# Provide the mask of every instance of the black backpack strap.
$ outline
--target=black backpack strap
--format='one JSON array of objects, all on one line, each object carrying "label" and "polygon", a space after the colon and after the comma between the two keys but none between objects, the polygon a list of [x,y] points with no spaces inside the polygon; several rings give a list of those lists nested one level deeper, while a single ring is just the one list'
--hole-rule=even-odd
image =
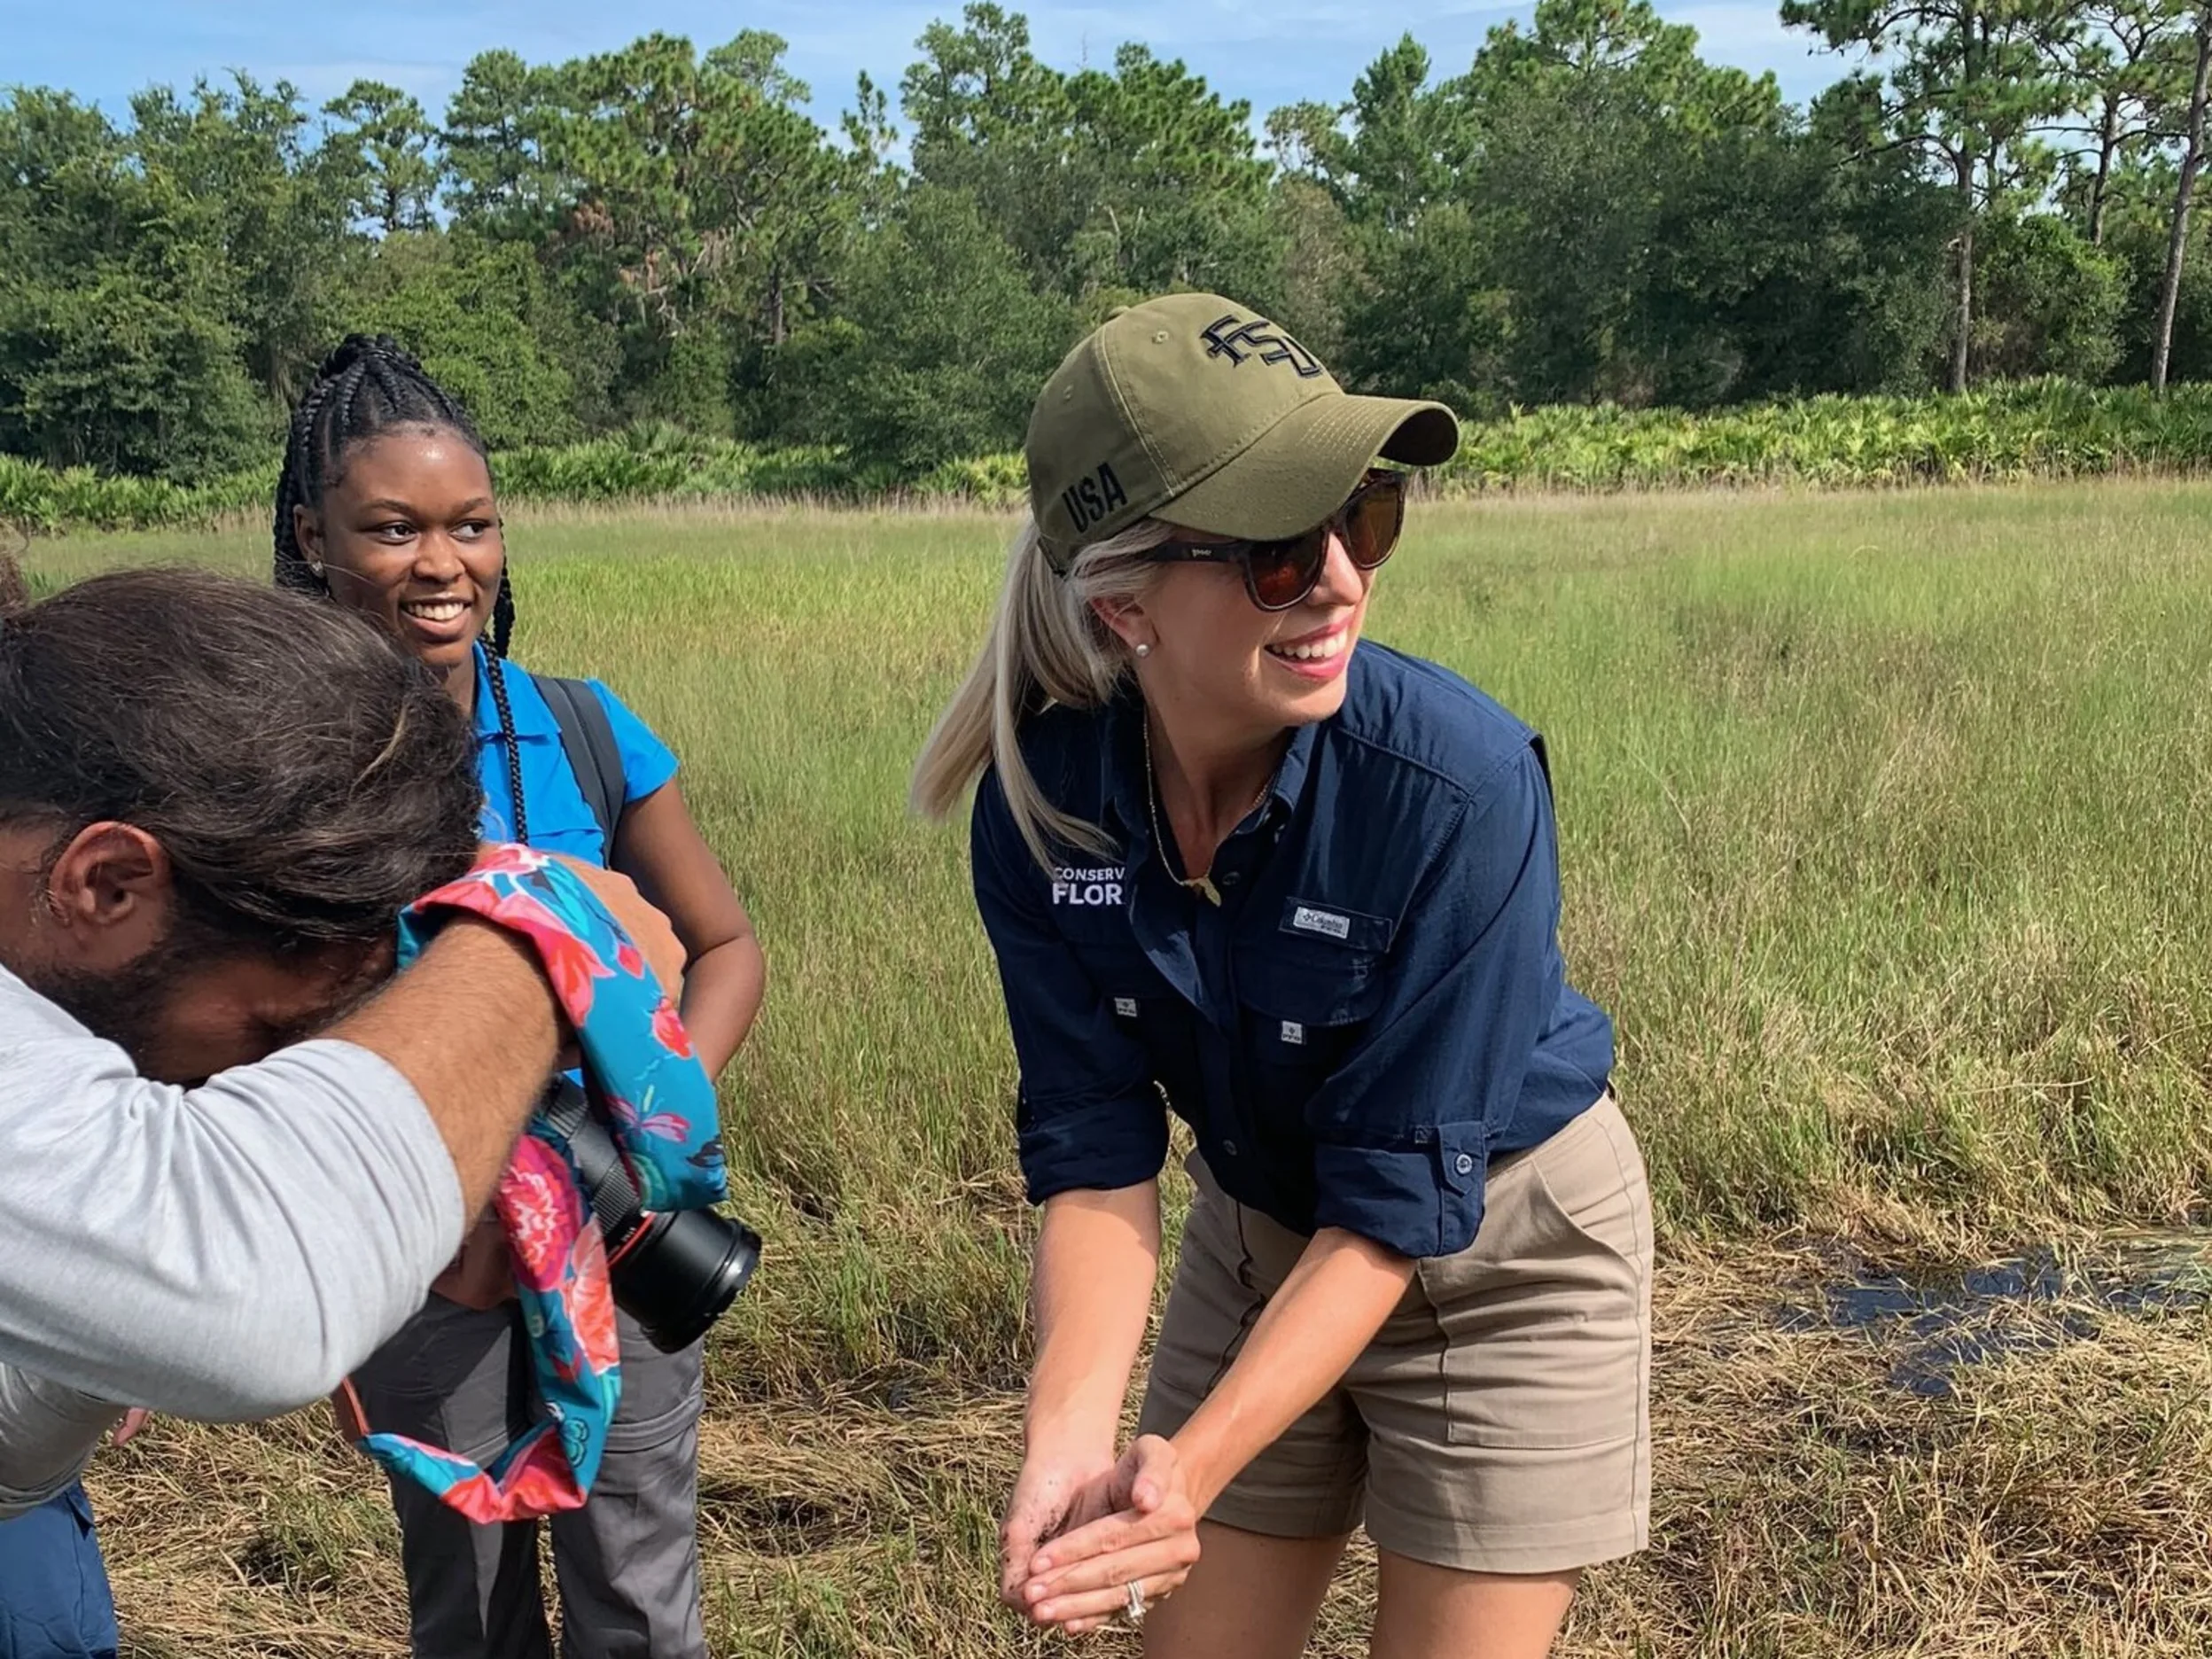
[{"label": "black backpack strap", "polygon": [[531,674],[531,679],[557,720],[566,759],[602,831],[604,856],[611,863],[619,823],[627,795],[620,750],[604,705],[585,681]]}]

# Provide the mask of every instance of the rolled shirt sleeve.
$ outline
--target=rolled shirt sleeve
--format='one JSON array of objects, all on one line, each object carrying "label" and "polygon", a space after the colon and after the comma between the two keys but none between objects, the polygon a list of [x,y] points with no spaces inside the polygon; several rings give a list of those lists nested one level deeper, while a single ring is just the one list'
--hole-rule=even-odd
[{"label": "rolled shirt sleeve", "polygon": [[1534,750],[1523,747],[1469,794],[1440,838],[1404,920],[1385,993],[1360,1037],[1307,1108],[1314,1141],[1315,1227],[1344,1228],[1410,1258],[1452,1255],[1471,1244],[1482,1219],[1489,1149],[1516,1108],[1533,1052],[1564,979],[1556,944],[1560,892],[1549,789]]},{"label": "rolled shirt sleeve", "polygon": [[1139,1185],[1159,1175],[1168,1147],[1166,1112],[1141,1042],[1117,1028],[1108,1001],[1053,922],[1040,869],[1013,821],[993,770],[978,785],[970,822],[971,872],[978,910],[996,958],[1020,1074],[1016,1122],[1020,1159],[1030,1201],[1037,1204],[1070,1189],[1109,1190]]}]

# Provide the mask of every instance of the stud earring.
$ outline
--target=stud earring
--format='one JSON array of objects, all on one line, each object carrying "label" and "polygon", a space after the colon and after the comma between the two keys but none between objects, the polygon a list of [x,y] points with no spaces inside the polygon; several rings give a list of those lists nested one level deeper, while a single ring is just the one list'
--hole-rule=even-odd
[{"label": "stud earring", "polygon": [[1133,654],[1140,658],[1144,658],[1150,655],[1152,648],[1149,643],[1140,642],[1133,646]]}]

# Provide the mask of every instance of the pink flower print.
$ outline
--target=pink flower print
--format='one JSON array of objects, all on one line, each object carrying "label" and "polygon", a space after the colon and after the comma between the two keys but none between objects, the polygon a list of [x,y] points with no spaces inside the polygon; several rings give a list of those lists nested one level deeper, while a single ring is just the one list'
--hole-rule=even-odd
[{"label": "pink flower print", "polygon": [[500,1185],[498,1204],[518,1278],[531,1289],[545,1293],[556,1289],[563,1273],[571,1241],[583,1224],[580,1201],[571,1173],[560,1155],[534,1135],[526,1134],[518,1142]]},{"label": "pink flower print", "polygon": [[677,1009],[664,993],[651,1017],[654,1038],[666,1048],[683,1059],[694,1058],[693,1045]]},{"label": "pink flower print", "polygon": [[587,1227],[580,1231],[570,1253],[570,1277],[561,1297],[585,1362],[593,1372],[604,1375],[619,1365],[619,1338],[603,1237],[597,1227]]},{"label": "pink flower print", "polygon": [[[647,1110],[643,1113],[620,1096],[608,1095],[609,1107],[618,1125],[633,1133],[647,1135],[681,1144],[689,1139],[692,1127],[687,1119],[674,1113]],[[648,1108],[652,1104],[650,1092],[647,1098]]]}]

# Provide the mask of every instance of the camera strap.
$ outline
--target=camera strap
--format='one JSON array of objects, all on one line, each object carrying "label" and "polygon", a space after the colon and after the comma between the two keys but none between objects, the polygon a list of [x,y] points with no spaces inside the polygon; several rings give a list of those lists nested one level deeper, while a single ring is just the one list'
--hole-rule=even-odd
[{"label": "camera strap", "polygon": [[[643,1206],[658,1211],[706,1207],[728,1196],[714,1087],[671,1002],[641,954],[581,879],[547,855],[512,844],[489,852],[466,876],[418,900],[401,915],[399,962],[402,969],[418,954],[446,914],[461,909],[512,931],[537,954],[581,1049],[588,1087]],[[545,1414],[485,1468],[448,1450],[369,1427],[350,1382],[339,1390],[340,1421],[362,1450],[390,1472],[413,1480],[480,1525],[532,1518],[581,1507],[596,1476],[621,1390],[618,1327],[602,1227],[589,1207],[566,1133],[541,1111],[520,1137],[495,1199],[515,1271],[534,1383]]]}]

